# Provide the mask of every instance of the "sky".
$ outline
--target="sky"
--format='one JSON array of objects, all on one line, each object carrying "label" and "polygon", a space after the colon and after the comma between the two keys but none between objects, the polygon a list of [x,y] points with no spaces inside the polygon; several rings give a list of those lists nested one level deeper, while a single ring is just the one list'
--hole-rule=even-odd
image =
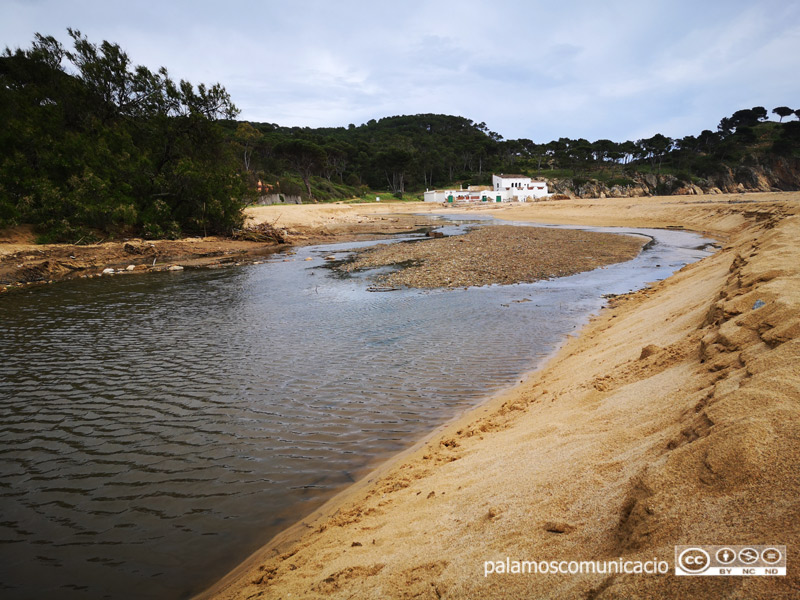
[{"label": "sky", "polygon": [[387,116],[432,113],[459,115],[482,123],[507,139],[527,138],[542,143],[562,137],[626,141],[662,134],[675,138],[715,129],[721,118],[752,106],[800,108],[800,0],[549,0],[393,0],[261,0],[158,0],[0,0],[0,47],[29,48],[36,32],[52,36],[69,46],[68,26],[81,31],[92,43],[106,40],[119,44],[134,62],[155,69],[165,65],[174,79],[224,86],[241,112],[238,119],[290,126],[329,127],[356,125]]}]

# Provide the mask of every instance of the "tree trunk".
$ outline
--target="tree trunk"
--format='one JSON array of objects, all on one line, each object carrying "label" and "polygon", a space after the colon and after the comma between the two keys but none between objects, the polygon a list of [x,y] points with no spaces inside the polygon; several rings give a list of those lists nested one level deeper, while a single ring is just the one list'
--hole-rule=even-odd
[{"label": "tree trunk", "polygon": [[303,173],[302,176],[304,184],[305,184],[308,195],[315,203],[316,201],[312,194],[310,183],[310,178],[309,174]]}]

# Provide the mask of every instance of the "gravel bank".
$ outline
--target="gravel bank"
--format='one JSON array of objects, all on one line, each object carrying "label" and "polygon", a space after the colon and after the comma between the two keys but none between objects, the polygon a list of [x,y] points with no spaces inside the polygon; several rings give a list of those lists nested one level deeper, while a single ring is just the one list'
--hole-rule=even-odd
[{"label": "gravel bank", "polygon": [[570,275],[606,265],[628,260],[636,256],[645,242],[641,237],[565,229],[501,225],[482,227],[463,235],[369,248],[360,252],[354,261],[341,265],[340,269],[348,272],[390,265],[403,266],[399,271],[375,276],[375,282],[385,286],[427,288],[478,286],[527,282]]}]

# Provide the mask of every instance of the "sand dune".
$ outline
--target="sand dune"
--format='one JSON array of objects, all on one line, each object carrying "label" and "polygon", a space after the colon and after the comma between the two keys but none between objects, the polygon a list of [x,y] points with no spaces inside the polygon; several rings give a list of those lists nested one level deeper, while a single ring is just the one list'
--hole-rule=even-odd
[{"label": "sand dune", "polygon": [[[606,225],[679,226],[715,234],[725,246],[719,252],[642,291],[618,299],[593,320],[542,369],[520,385],[447,426],[340,495],[313,516],[278,537],[204,596],[221,598],[800,598],[800,323],[800,193],[740,196],[545,202],[494,211],[505,219]],[[789,574],[784,577],[676,577],[671,573],[675,544],[787,544]],[[669,575],[485,575],[485,562],[506,560],[668,560]]]}]

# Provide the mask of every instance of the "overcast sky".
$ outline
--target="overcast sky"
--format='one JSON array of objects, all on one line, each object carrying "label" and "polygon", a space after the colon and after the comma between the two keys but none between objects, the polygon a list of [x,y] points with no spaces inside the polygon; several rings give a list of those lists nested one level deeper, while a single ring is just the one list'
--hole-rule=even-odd
[{"label": "overcast sky", "polygon": [[529,138],[540,143],[563,137],[625,141],[661,133],[675,138],[715,128],[720,119],[741,108],[787,106],[800,109],[800,0],[517,0],[369,0],[156,1],[152,0],[0,0],[0,46],[28,48],[36,31],[68,43],[67,27],[77,28],[93,42],[112,41],[124,48],[135,64],[168,68],[173,78],[208,84],[222,83],[242,111],[239,119],[291,126],[345,126],[392,115],[430,113],[459,115],[483,123],[506,138]]}]

